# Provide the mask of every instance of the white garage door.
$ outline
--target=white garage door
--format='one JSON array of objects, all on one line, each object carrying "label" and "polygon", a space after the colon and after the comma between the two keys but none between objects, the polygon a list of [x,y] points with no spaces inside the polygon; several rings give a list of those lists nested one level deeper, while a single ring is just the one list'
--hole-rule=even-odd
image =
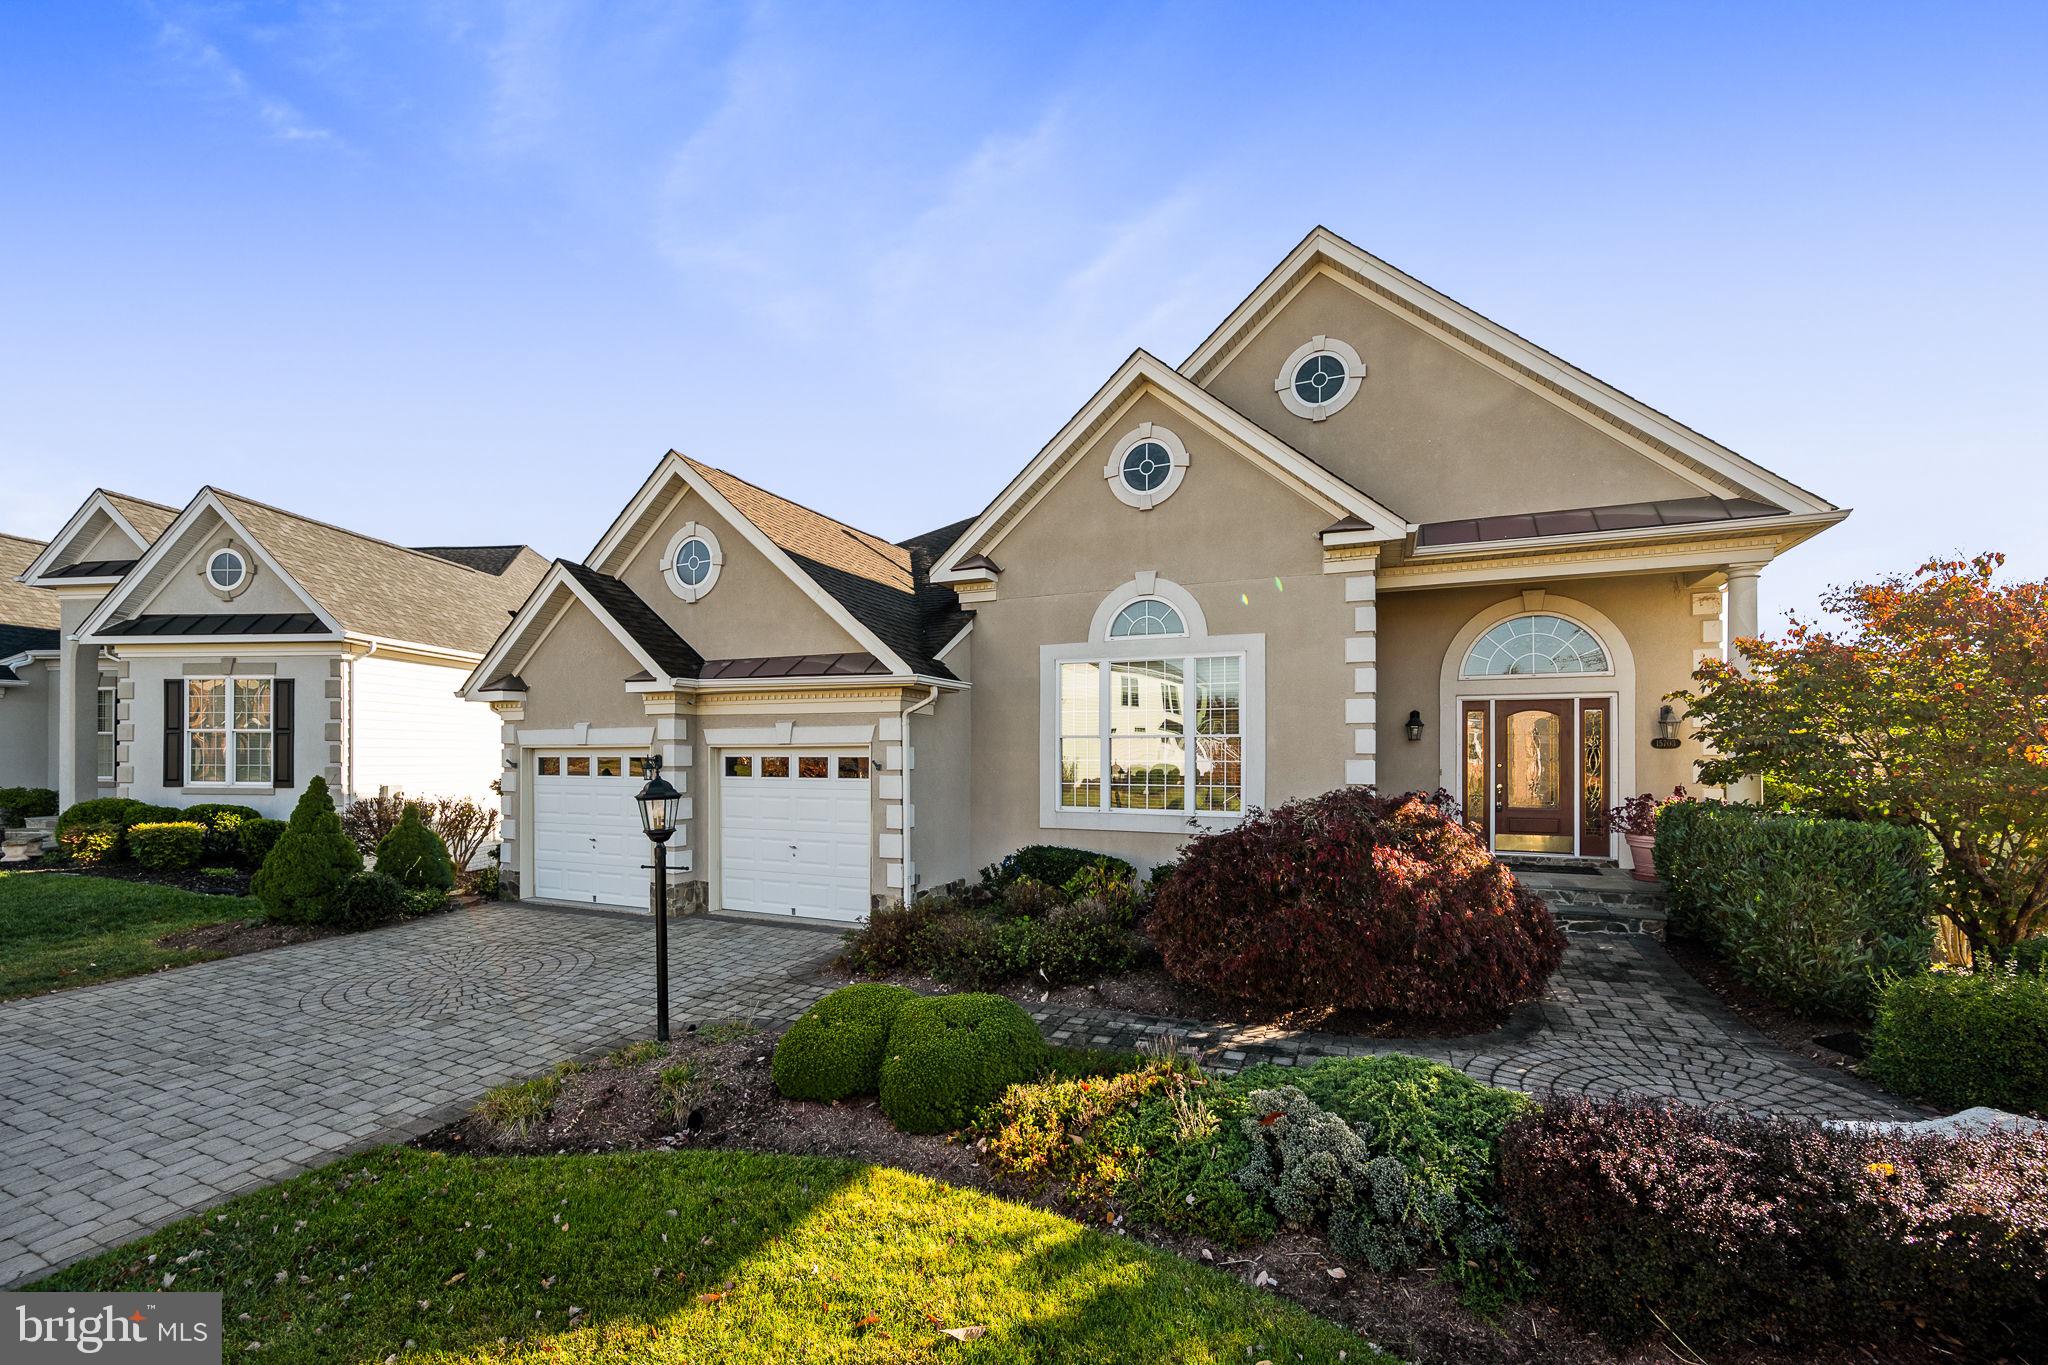
[{"label": "white garage door", "polygon": [[646,910],[649,902],[651,847],[641,831],[635,796],[645,780],[643,757],[587,749],[580,752],[542,752],[532,756],[535,894],[536,898]]},{"label": "white garage door", "polygon": [[719,757],[721,826],[720,869],[723,908],[854,922],[866,919],[870,902],[870,798],[869,757],[859,751],[789,750],[723,750]]}]

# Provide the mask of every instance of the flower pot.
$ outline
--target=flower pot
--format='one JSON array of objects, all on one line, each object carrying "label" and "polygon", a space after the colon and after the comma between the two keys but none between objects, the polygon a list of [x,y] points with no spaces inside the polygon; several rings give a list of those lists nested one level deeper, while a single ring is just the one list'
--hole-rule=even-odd
[{"label": "flower pot", "polygon": [[1624,835],[1631,853],[1632,875],[1635,879],[1647,881],[1659,881],[1655,863],[1654,834],[1643,834],[1629,833]]}]

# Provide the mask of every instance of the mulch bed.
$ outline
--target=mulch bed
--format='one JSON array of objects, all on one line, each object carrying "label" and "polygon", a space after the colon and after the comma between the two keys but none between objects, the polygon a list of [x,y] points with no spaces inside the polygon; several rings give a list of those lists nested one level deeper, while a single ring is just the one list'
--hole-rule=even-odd
[{"label": "mulch bed", "polygon": [[253,873],[237,868],[223,868],[219,876],[209,875],[201,868],[179,872],[157,872],[129,863],[108,863],[91,865],[61,864],[47,866],[47,870],[63,875],[91,876],[142,884],[157,885],[195,893],[236,897],[248,895]]},{"label": "mulch bed", "polygon": [[[474,1115],[415,1140],[418,1147],[451,1154],[518,1155],[678,1149],[709,1146],[788,1154],[833,1156],[888,1166],[1092,1221],[1101,1217],[1065,1205],[1055,1194],[989,1171],[967,1139],[907,1135],[896,1130],[871,1099],[828,1104],[786,1100],[774,1090],[769,1063],[776,1037],[770,1033],[709,1037],[693,1034],[676,1039],[666,1055],[627,1066],[595,1061],[563,1077],[549,1117],[522,1133],[501,1129]],[[1386,1350],[1418,1365],[1634,1365],[1699,1359],[1672,1343],[1620,1354],[1575,1330],[1541,1301],[1509,1306],[1490,1319],[1462,1307],[1455,1290],[1426,1269],[1403,1277],[1383,1277],[1335,1258],[1320,1235],[1289,1231],[1253,1249],[1233,1249],[1213,1242],[1123,1225],[1119,1219],[1104,1228],[1212,1266],[1348,1327]],[[1920,1357],[1895,1348],[1818,1354],[1753,1351],[1735,1358],[1749,1365],[1847,1365],[1864,1362],[1950,1359],[1935,1352]],[[660,1072],[687,1064],[693,1079],[681,1101],[662,1094]]]},{"label": "mulch bed", "polygon": [[258,919],[220,922],[177,931],[156,940],[156,946],[167,949],[206,951],[217,956],[233,956],[332,937],[341,931],[324,927],[278,924]]},{"label": "mulch bed", "polygon": [[[1413,1039],[1461,1038],[1491,1032],[1505,1025],[1510,1015],[1478,1015],[1456,1020],[1317,1008],[1282,1009],[1216,995],[1177,983],[1156,965],[1084,985],[1052,987],[1023,978],[991,989],[1029,1007],[1047,1005],[1092,1009],[1223,1026],[1269,1025],[1293,1032],[1314,1032],[1364,1038]],[[851,973],[835,960],[823,973],[834,982],[877,980],[905,986],[925,994],[947,994],[958,990],[923,974],[899,973],[876,977]]]}]

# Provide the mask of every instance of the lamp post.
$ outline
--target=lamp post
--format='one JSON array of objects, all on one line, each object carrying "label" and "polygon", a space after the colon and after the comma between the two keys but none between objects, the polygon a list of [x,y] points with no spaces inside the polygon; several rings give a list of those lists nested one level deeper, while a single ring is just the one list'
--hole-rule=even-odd
[{"label": "lamp post", "polygon": [[650,755],[645,761],[648,781],[636,796],[643,830],[654,846],[656,881],[655,915],[656,935],[657,1040],[666,1043],[669,1037],[667,926],[666,844],[674,832],[680,801],[680,793],[660,776],[662,761],[658,755]]}]

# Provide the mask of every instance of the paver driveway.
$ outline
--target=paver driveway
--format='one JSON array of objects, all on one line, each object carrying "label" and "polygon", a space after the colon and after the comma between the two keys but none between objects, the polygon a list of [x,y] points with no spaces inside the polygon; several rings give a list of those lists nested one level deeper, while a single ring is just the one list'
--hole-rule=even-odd
[{"label": "paver driveway", "polygon": [[[0,1286],[23,1280],[243,1190],[319,1163],[374,1138],[428,1127],[480,1091],[577,1053],[652,1034],[652,921],[517,905],[489,905],[378,930],[0,1005]],[[838,949],[836,936],[799,926],[692,919],[675,924],[670,942],[674,1023],[795,1015],[822,989],[812,969]]]}]

